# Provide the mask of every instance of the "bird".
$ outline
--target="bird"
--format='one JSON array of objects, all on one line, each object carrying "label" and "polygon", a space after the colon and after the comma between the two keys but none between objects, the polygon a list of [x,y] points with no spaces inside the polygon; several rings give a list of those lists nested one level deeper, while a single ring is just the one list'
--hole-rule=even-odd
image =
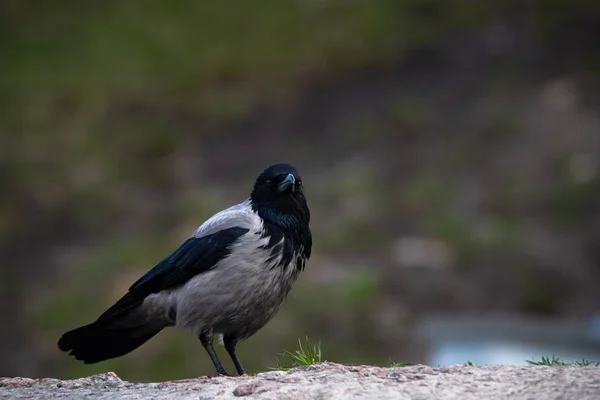
[{"label": "bird", "polygon": [[202,224],[174,251],[134,282],[125,295],[98,317],[95,322],[64,333],[58,341],[58,348],[88,365],[125,355],[138,348],[165,328],[174,327],[191,331],[200,341],[219,375],[229,375],[214,350],[213,343],[215,337],[223,344],[240,376],[246,373],[236,352],[237,343],[250,337],[267,324],[276,314],[311,255],[312,237],[310,226],[310,212],[304,192],[303,181],[296,167],[287,163],[277,163],[269,166],[257,176],[250,195],[245,201],[216,213]]}]

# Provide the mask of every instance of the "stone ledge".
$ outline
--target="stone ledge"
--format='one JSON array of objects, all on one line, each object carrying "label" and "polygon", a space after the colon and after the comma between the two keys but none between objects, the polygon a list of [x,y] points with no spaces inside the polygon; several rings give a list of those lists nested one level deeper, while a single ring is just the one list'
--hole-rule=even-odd
[{"label": "stone ledge", "polygon": [[513,400],[528,399],[600,399],[600,368],[572,366],[555,367],[539,366],[453,366],[434,368],[422,365],[406,367],[386,368],[370,366],[346,366],[329,362],[285,371],[272,371],[251,376],[233,377],[202,377],[195,379],[154,383],[132,383],[122,380],[112,372],[73,380],[14,378],[0,378],[0,399],[43,399],[47,398],[78,399],[82,398],[115,400],[120,399],[192,399],[196,400],[248,398],[257,399],[348,399],[353,398],[376,399],[509,399]]}]

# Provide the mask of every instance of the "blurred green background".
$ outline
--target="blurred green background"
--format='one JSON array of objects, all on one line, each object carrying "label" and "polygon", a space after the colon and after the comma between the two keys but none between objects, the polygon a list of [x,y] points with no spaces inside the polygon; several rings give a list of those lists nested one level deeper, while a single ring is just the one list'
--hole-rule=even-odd
[{"label": "blurred green background", "polygon": [[[76,377],[109,370],[128,380],[166,380],[214,373],[212,365],[198,341],[186,332],[167,330],[127,357],[92,366],[77,363],[55,348],[60,333],[91,321],[122,295],[135,279],[171,251],[214,212],[245,199],[258,172],[274,161],[294,162],[302,172],[313,217],[314,256],[275,320],[238,349],[250,373],[274,367],[278,352],[296,349],[299,336],[322,340],[324,357],[335,362],[384,365],[392,361],[429,362],[427,347],[416,327],[428,315],[486,316],[495,313],[558,320],[587,320],[600,310],[600,13],[600,5],[587,1],[435,1],[431,0],[177,1],[4,1],[0,5],[0,286],[0,375]],[[228,368],[231,361],[219,350]]]}]

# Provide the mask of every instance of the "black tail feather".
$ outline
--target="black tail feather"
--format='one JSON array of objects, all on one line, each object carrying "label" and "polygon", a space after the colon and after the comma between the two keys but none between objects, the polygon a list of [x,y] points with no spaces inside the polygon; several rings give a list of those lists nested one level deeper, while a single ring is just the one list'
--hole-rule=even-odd
[{"label": "black tail feather", "polygon": [[143,302],[145,297],[140,293],[133,293],[129,292],[99,317],[94,323],[80,327],[63,334],[58,343],[59,349],[66,352],[87,364],[97,363],[109,359],[124,355],[136,349],[162,330],[165,326],[158,323],[151,324],[144,318],[136,318],[136,311]]},{"label": "black tail feather", "polygon": [[110,328],[101,323],[96,322],[91,324],[75,329],[64,334],[59,340],[58,345],[60,350],[67,352],[78,360],[82,361],[87,364],[97,363],[105,360],[118,357],[127,354],[143,344],[163,329],[163,327],[144,327],[120,328]]}]

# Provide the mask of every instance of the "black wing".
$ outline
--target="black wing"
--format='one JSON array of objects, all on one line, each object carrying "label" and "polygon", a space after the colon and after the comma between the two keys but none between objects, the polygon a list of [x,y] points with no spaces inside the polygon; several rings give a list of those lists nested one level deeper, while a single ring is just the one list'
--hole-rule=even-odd
[{"label": "black wing", "polygon": [[243,235],[247,233],[249,229],[238,227],[232,227],[199,238],[193,237],[188,239],[176,250],[144,275],[129,288],[129,292],[114,305],[101,315],[99,320],[111,318],[129,310],[139,304],[144,298],[153,293],[157,293],[163,290],[181,285],[197,275],[213,268],[217,262],[229,254],[233,243]]}]

